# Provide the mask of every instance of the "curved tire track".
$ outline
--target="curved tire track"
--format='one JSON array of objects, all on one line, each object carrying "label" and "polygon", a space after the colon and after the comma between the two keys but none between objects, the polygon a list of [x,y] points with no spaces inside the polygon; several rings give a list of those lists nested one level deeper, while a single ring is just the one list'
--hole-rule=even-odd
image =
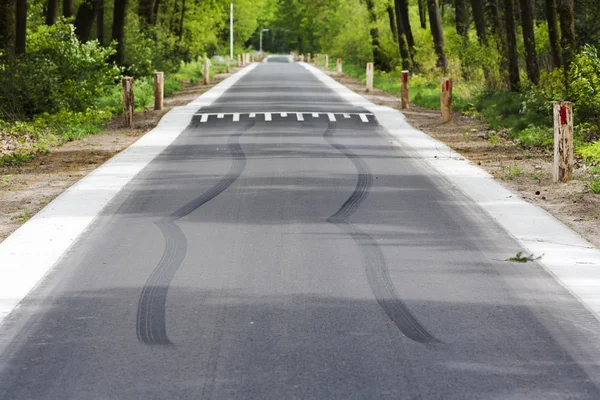
[{"label": "curved tire track", "polygon": [[405,336],[419,343],[437,343],[441,342],[430,333],[426,329],[412,313],[405,303],[399,297],[390,277],[385,256],[375,240],[367,233],[352,224],[349,220],[369,194],[372,186],[373,177],[366,163],[358,156],[343,146],[333,141],[333,135],[337,127],[336,122],[329,122],[328,128],[323,135],[324,139],[353,163],[358,173],[358,178],[356,188],[335,214],[328,218],[327,222],[336,225],[354,240],[361,250],[368,283],[379,305]]},{"label": "curved tire track", "polygon": [[138,304],[136,331],[138,339],[145,344],[171,344],[166,331],[166,303],[169,286],[175,274],[185,258],[187,250],[187,240],[181,228],[175,222],[188,215],[216,197],[224,191],[239,178],[246,165],[246,156],[239,143],[240,136],[254,126],[254,121],[231,135],[228,140],[228,149],[232,159],[232,164],[226,175],[207,191],[155,223],[160,230],[165,240],[165,247],[161,259],[150,276],[142,290]]}]

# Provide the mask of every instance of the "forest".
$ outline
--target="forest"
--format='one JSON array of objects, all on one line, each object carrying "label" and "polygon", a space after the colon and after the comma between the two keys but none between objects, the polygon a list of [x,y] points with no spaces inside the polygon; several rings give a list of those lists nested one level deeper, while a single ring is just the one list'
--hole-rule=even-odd
[{"label": "forest", "polygon": [[[600,160],[600,11],[597,0],[234,0],[234,53],[259,50],[259,32],[265,29],[263,49],[272,53],[307,52],[329,54],[332,61],[337,57],[344,59],[344,72],[359,78],[364,78],[364,64],[375,62],[377,87],[395,93],[399,92],[400,70],[409,70],[411,74],[411,101],[424,107],[439,108],[438,84],[442,77],[452,77],[455,89],[455,110],[480,119],[525,147],[552,148],[551,101],[567,100],[574,103],[576,152],[588,163],[596,165]],[[121,111],[119,78],[126,75],[136,78],[136,107],[142,109],[151,103],[151,76],[153,71],[165,71],[165,94],[175,92],[185,83],[201,79],[203,58],[229,55],[229,0],[0,0],[0,132],[36,139],[35,144],[22,153],[14,152],[0,160],[4,164],[21,162],[46,149],[50,142],[72,140],[100,130],[107,120]]]}]

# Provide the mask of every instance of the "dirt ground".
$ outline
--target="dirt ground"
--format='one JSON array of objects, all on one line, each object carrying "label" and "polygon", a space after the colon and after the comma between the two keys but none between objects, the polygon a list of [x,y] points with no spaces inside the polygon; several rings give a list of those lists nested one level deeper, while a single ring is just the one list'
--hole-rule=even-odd
[{"label": "dirt ground", "polygon": [[[600,248],[600,196],[588,190],[586,183],[588,176],[584,164],[578,161],[573,182],[554,184],[552,180],[552,168],[553,154],[537,149],[525,149],[508,139],[505,133],[488,130],[482,122],[454,112],[454,121],[444,124],[440,123],[440,113],[411,104],[408,110],[401,110],[409,123],[414,127],[443,142],[466,158],[480,166],[525,200],[540,206],[595,245]],[[377,89],[367,94],[363,83],[353,78],[343,75],[331,75],[334,79],[367,98],[375,104],[387,106],[400,110],[402,106],[398,97]],[[489,140],[494,134],[501,140]]]},{"label": "dirt ground", "polygon": [[164,114],[174,107],[185,105],[230,75],[220,74],[215,77],[210,85],[196,84],[187,87],[164,100],[164,110],[160,111],[151,110],[136,113],[134,117],[135,127],[131,129],[123,127],[122,118],[115,118],[102,133],[89,136],[81,140],[67,143],[59,147],[51,148],[48,154],[36,156],[33,161],[18,166],[0,167],[0,243],[20,226],[65,190],[106,161],[129,146],[145,133],[154,128]]}]

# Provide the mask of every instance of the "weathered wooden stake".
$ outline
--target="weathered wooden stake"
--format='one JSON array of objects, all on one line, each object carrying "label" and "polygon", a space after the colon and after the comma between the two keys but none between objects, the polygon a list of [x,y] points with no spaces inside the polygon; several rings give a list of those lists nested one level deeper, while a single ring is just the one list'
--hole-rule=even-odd
[{"label": "weathered wooden stake", "polygon": [[231,64],[230,56],[226,56],[226,73],[230,73],[230,62]]},{"label": "weathered wooden stake", "polygon": [[124,125],[127,127],[133,128],[134,124],[133,118],[134,114],[134,89],[133,91],[134,77],[125,77],[122,79],[123,101],[123,107]]},{"label": "weathered wooden stake", "polygon": [[204,63],[204,68],[203,72],[204,76],[204,84],[207,85],[210,83],[210,60],[207,58]]},{"label": "weathered wooden stake", "polygon": [[367,63],[366,70],[366,91],[368,92],[373,90],[373,74],[374,64],[372,63]]},{"label": "weathered wooden stake", "polygon": [[241,56],[239,53],[237,56],[237,67],[241,67],[242,65]]},{"label": "weathered wooden stake", "polygon": [[309,62],[309,65],[312,60],[310,51],[308,54],[307,52],[307,56],[306,58],[308,64]]},{"label": "weathered wooden stake", "polygon": [[441,88],[441,122],[444,123],[452,121],[452,78],[443,78]]},{"label": "weathered wooden stake", "polygon": [[337,58],[337,73],[341,74],[343,69],[342,64],[342,60],[341,58]]},{"label": "weathered wooden stake", "polygon": [[554,130],[554,155],[553,178],[554,183],[571,181],[573,177],[574,152],[573,133],[573,127],[572,102],[553,102]]},{"label": "weathered wooden stake", "polygon": [[316,54],[315,56],[314,63],[315,65],[319,66],[319,54]]},{"label": "weathered wooden stake", "polygon": [[154,72],[154,110],[163,110],[164,86],[164,72]]},{"label": "weathered wooden stake", "polygon": [[407,109],[409,105],[409,71],[403,70],[401,73],[401,108],[403,109]]},{"label": "weathered wooden stake", "polygon": [[325,70],[328,70],[329,62],[329,56],[326,54],[324,57],[324,66]]},{"label": "weathered wooden stake", "polygon": [[302,62],[304,62],[304,55],[300,55],[299,57],[299,61]]}]

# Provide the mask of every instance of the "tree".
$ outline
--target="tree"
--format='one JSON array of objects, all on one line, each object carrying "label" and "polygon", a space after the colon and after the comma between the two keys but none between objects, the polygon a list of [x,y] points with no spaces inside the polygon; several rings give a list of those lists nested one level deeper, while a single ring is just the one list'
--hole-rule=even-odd
[{"label": "tree", "polygon": [[138,7],[138,14],[141,22],[145,25],[152,25],[155,20],[154,12],[155,2],[154,0],[139,0]]},{"label": "tree", "polygon": [[551,49],[552,57],[552,68],[558,68],[562,66],[562,62],[561,49],[559,35],[558,20],[556,4],[556,0],[545,0],[545,5],[546,17],[548,24],[548,28],[549,40]]},{"label": "tree", "polygon": [[414,53],[415,42],[410,23],[409,15],[408,0],[396,0],[396,13],[400,12],[401,17],[408,46],[412,57],[413,57]]},{"label": "tree", "polygon": [[115,0],[114,3],[113,17],[112,28],[112,40],[116,42],[116,52],[114,56],[114,61],[119,65],[123,65],[124,59],[124,45],[123,41],[124,35],[124,27],[126,15],[128,0]]},{"label": "tree", "polygon": [[469,24],[470,20],[468,7],[466,1],[467,0],[455,0],[455,24],[457,33],[466,39],[468,35]]},{"label": "tree", "polygon": [[519,0],[521,13],[522,32],[525,46],[526,64],[526,69],[529,80],[537,85],[539,82],[540,74],[535,40],[534,25],[534,15],[533,4],[531,0]]},{"label": "tree", "polygon": [[80,41],[84,43],[90,40],[93,26],[99,6],[101,0],[84,0],[79,7],[76,17],[74,22],[75,32]]},{"label": "tree", "polygon": [[570,86],[568,77],[571,64],[574,55],[576,43],[575,41],[573,0],[559,0],[559,5],[558,10],[560,18],[562,54],[565,80],[565,85],[568,96]]},{"label": "tree", "polygon": [[16,0],[0,0],[0,51],[5,56],[10,56],[14,54],[15,50],[16,22]]},{"label": "tree", "polygon": [[393,39],[396,43],[398,39],[398,32],[396,24],[396,16],[394,7],[392,3],[388,3],[386,10],[387,11],[390,25],[390,29],[392,33],[392,34]]},{"label": "tree", "polygon": [[427,17],[427,8],[426,1],[428,0],[417,0],[418,5],[419,15],[420,25],[422,29],[426,29],[427,27],[426,23]]},{"label": "tree", "polygon": [[74,0],[63,0],[63,16],[67,18],[72,17],[75,13],[75,4]]},{"label": "tree", "polygon": [[47,5],[46,13],[46,17],[45,21],[46,25],[51,25],[55,24],[58,16],[59,4],[59,0],[48,0]]},{"label": "tree", "polygon": [[15,54],[25,54],[26,48],[26,37],[27,15],[27,11],[28,5],[27,0],[17,0],[16,7],[16,25],[15,48]]},{"label": "tree", "polygon": [[509,90],[513,91],[518,90],[520,84],[520,80],[518,64],[518,57],[516,36],[515,29],[515,23],[513,3],[512,0],[504,0],[504,10],[505,30],[507,42],[507,56],[508,66]]},{"label": "tree", "polygon": [[445,72],[448,67],[448,62],[444,50],[444,41],[441,18],[438,5],[438,0],[428,0],[428,10],[430,23],[430,27],[434,42],[434,47],[437,57],[436,66],[440,68]]},{"label": "tree", "polygon": [[408,48],[406,34],[403,20],[401,15],[400,6],[400,0],[395,0],[395,7],[398,36],[398,41],[399,49],[402,61],[402,65],[403,69],[408,70],[410,69],[411,61],[410,53]]},{"label": "tree", "polygon": [[96,38],[101,45],[105,44],[104,43],[104,0],[99,0],[96,23]]},{"label": "tree", "polygon": [[373,51],[373,59],[375,68],[387,70],[388,66],[383,53],[381,50],[379,40],[379,31],[377,25],[377,19],[373,0],[365,0],[370,20],[370,29],[371,43]]},{"label": "tree", "polygon": [[473,16],[474,23],[475,25],[476,31],[480,44],[485,44],[487,40],[486,28],[485,19],[484,8],[482,2],[484,0],[471,0],[471,5]]}]

